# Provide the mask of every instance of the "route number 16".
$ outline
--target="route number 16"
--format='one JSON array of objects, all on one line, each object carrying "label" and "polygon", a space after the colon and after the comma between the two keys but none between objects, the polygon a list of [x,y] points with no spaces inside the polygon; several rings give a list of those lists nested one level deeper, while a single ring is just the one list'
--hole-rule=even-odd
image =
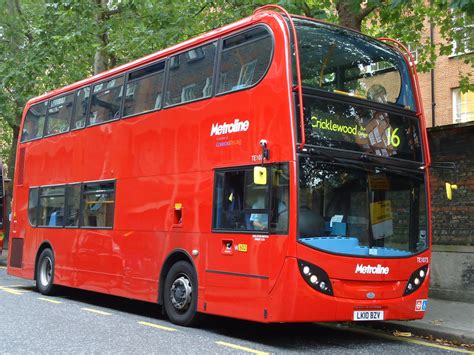
[{"label": "route number 16", "polygon": [[392,146],[396,148],[399,146],[401,141],[399,136],[397,134],[398,128],[397,128],[391,132],[391,126],[387,131],[387,137]]}]

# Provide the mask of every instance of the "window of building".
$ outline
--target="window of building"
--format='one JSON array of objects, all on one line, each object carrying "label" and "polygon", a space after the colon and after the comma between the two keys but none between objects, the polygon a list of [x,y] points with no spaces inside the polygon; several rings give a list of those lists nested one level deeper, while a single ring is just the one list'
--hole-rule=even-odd
[{"label": "window of building", "polygon": [[29,192],[28,213],[28,214],[30,225],[35,226],[37,225],[38,199],[39,188],[31,188]]},{"label": "window of building", "polygon": [[74,184],[66,186],[66,205],[65,212],[66,210],[65,225],[67,227],[79,227],[80,212],[81,190],[81,184]]},{"label": "window of building", "polygon": [[455,56],[470,53],[474,51],[474,45],[473,41],[474,35],[474,17],[463,13],[462,15],[453,17],[453,30],[457,33],[461,33],[460,38],[453,39],[452,46],[452,55]]},{"label": "window of building", "polygon": [[408,44],[407,48],[413,58],[413,60],[416,62],[414,63],[418,63],[418,59],[420,50],[420,47],[415,43],[410,43],[412,44]]},{"label": "window of building", "polygon": [[104,227],[109,228],[113,227],[115,200],[115,184],[112,180],[111,182],[101,182],[85,183],[83,186],[83,227]]},{"label": "window of building", "polygon": [[164,75],[164,62],[160,62],[137,70],[128,74],[128,79],[126,91],[123,116],[125,117],[141,113],[158,109],[161,108],[163,79]]},{"label": "window of building", "polygon": [[288,224],[288,200],[289,196],[288,181],[288,164],[276,164],[268,167],[268,180],[266,185],[255,185],[253,178],[253,167],[248,167],[236,169],[217,170],[215,176],[215,188],[213,230],[236,231],[250,231],[254,233],[259,232],[286,233]]},{"label": "window of building", "polygon": [[43,136],[47,105],[47,102],[43,102],[33,106],[28,110],[23,127],[21,142],[23,142],[39,138]]},{"label": "window of building", "polygon": [[53,99],[50,102],[46,123],[46,131],[45,136],[50,135],[57,134],[65,132],[69,130],[70,122],[71,117],[73,108],[74,100],[74,94],[70,94],[68,95]]},{"label": "window of building", "polygon": [[249,31],[243,32],[223,40],[223,48],[219,73],[219,82],[218,93],[228,92],[251,86],[258,82],[265,74],[272,58],[272,38],[268,30],[263,27],[258,27]]},{"label": "window of building", "polygon": [[76,98],[76,102],[71,123],[71,130],[85,127],[89,100],[90,92],[90,87],[86,87],[78,90],[75,94]]},{"label": "window of building", "polygon": [[165,106],[169,106],[200,99],[210,97],[212,93],[214,63],[216,55],[217,42],[213,42],[204,46],[192,49],[186,52],[177,55],[170,58],[167,92]]},{"label": "window of building", "polygon": [[89,124],[92,125],[98,124],[119,118],[123,87],[124,77],[122,76],[94,85],[93,89],[89,120]]},{"label": "window of building", "polygon": [[470,91],[468,92],[462,93],[460,89],[458,88],[452,90],[453,98],[453,119],[454,123],[459,123],[463,122],[474,121],[474,91]]},{"label": "window of building", "polygon": [[63,225],[64,214],[64,210],[65,186],[55,186],[53,187],[43,187],[40,189],[39,204],[39,214],[38,225],[42,226],[57,227]]}]

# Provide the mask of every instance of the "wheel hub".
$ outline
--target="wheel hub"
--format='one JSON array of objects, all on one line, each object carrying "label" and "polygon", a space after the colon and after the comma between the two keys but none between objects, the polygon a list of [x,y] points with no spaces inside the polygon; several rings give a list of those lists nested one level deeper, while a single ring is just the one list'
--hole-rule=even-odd
[{"label": "wheel hub", "polygon": [[175,280],[172,285],[170,294],[171,302],[174,307],[179,310],[184,310],[188,308],[191,302],[192,296],[192,286],[189,279],[186,276],[182,275]]},{"label": "wheel hub", "polygon": [[51,258],[47,257],[45,258],[44,258],[41,264],[40,271],[40,281],[43,286],[46,286],[50,284],[52,277],[52,263]]}]

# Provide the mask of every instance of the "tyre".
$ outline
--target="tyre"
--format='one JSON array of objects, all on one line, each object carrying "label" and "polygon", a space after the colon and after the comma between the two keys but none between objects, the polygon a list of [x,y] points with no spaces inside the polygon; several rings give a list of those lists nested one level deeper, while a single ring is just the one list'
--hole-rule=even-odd
[{"label": "tyre", "polygon": [[179,261],[173,265],[166,276],[164,288],[164,306],[166,314],[172,323],[183,326],[188,326],[195,325],[197,321],[197,292],[198,288],[197,281],[197,276],[193,267],[190,263],[183,261]]},{"label": "tyre", "polygon": [[53,253],[51,249],[44,249],[41,253],[38,259],[36,270],[36,284],[37,288],[41,294],[46,295],[52,295],[54,291],[54,269],[55,265]]}]

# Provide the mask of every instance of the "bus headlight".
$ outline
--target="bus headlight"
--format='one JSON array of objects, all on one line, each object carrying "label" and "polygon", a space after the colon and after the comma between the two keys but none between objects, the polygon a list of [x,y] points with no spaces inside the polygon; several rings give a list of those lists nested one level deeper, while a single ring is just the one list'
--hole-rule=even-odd
[{"label": "bus headlight", "polygon": [[324,270],[317,266],[309,263],[305,261],[299,260],[298,263],[300,272],[307,284],[316,290],[327,295],[333,295],[333,291],[331,283],[329,278],[327,274]]},{"label": "bus headlight", "polygon": [[404,296],[408,295],[412,293],[418,289],[423,283],[426,278],[428,270],[428,265],[426,265],[422,267],[413,272],[409,279],[405,289]]}]

